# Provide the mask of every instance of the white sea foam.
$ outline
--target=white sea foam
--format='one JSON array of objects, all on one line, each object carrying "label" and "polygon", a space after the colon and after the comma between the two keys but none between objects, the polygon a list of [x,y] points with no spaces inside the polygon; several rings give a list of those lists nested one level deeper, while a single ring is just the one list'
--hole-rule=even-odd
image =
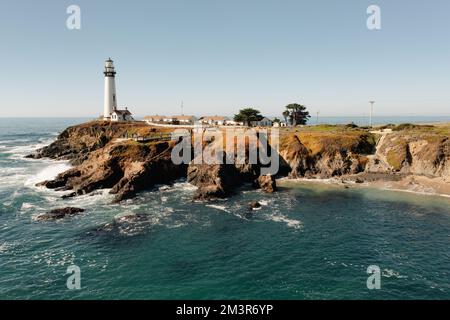
[{"label": "white sea foam", "polygon": [[42,264],[44,263],[52,267],[57,266],[61,266],[70,265],[74,263],[75,257],[74,253],[68,251],[63,249],[58,250],[46,250],[43,252],[32,256],[34,264]]},{"label": "white sea foam", "polygon": [[13,154],[17,157],[23,158],[22,157],[25,155],[33,152],[36,150],[45,146],[45,144],[30,144],[32,145],[16,146],[12,147],[5,153]]},{"label": "white sea foam", "polygon": [[407,278],[407,276],[400,275],[400,273],[394,270],[390,269],[383,269],[382,272],[381,271],[383,277],[389,278],[394,277],[399,279],[403,278]]},{"label": "white sea foam", "polygon": [[4,243],[0,243],[0,253],[4,253],[8,252],[11,247],[13,246],[7,242],[2,242]]},{"label": "white sea foam", "polygon": [[[78,207],[85,207],[97,205],[106,205],[111,206],[112,199],[115,196],[109,193],[110,189],[100,189],[92,193],[78,196],[70,198],[64,200],[64,202],[71,206]],[[131,207],[127,207],[128,210]]]},{"label": "white sea foam", "polygon": [[42,181],[54,179],[58,174],[63,172],[71,168],[71,167],[68,163],[68,162],[63,161],[65,162],[60,162],[52,164],[53,165],[48,166],[36,174],[25,181],[25,186],[33,186],[37,183]]},{"label": "white sea foam", "polygon": [[24,174],[25,169],[21,168],[6,168],[0,172],[0,185],[3,187],[17,187],[21,185],[29,176],[30,175]]},{"label": "white sea foam", "polygon": [[[6,148],[5,153],[11,154],[11,159],[24,159],[24,156],[30,154],[34,152],[38,149],[40,149],[48,145],[53,142],[56,138],[43,138],[34,143],[18,146],[10,146]],[[24,142],[28,142],[31,140],[27,139],[13,139],[15,140],[8,141],[4,141],[2,142],[11,143]]]},{"label": "white sea foam", "polygon": [[30,203],[25,202],[23,203],[22,204],[20,211],[21,209],[21,211],[33,208],[35,208],[35,205],[34,205]]},{"label": "white sea foam", "polygon": [[158,186],[158,191],[166,192],[183,191],[192,191],[197,189],[198,188],[186,182],[176,182],[171,185],[164,185]]},{"label": "white sea foam", "polygon": [[158,190],[161,191],[165,191],[170,189],[171,187],[167,185],[163,185],[159,187]]},{"label": "white sea foam", "polygon": [[28,168],[22,167],[3,167],[5,168],[0,168],[0,176],[8,176],[18,174],[23,172]]},{"label": "white sea foam", "polygon": [[173,187],[176,189],[180,189],[186,191],[192,191],[197,189],[197,187],[189,183],[185,182],[177,182],[173,184]]},{"label": "white sea foam", "polygon": [[446,194],[438,193],[433,190],[434,189],[428,189],[433,191],[426,192],[428,191],[420,191],[405,189],[394,188],[388,187],[383,187],[382,190],[387,191],[393,191],[398,192],[409,193],[427,196],[435,196],[447,198],[450,198],[450,195]]},{"label": "white sea foam", "polygon": [[219,210],[229,213],[231,212],[224,206],[211,204],[208,204],[205,206],[209,207]]},{"label": "white sea foam", "polygon": [[288,217],[281,215],[271,215],[269,219],[275,222],[282,222],[287,224],[287,226],[298,230],[302,228],[303,226],[302,222],[298,220],[286,218]]},{"label": "white sea foam", "polygon": [[159,225],[164,226],[168,228],[177,228],[185,225],[187,223],[180,221],[172,221],[171,217],[171,213],[175,211],[169,207],[150,214],[141,214],[132,212],[128,210],[125,212],[118,214],[114,217],[115,224],[108,223],[107,226],[109,228],[113,227],[121,234],[127,236],[133,236],[145,232],[149,228]]}]

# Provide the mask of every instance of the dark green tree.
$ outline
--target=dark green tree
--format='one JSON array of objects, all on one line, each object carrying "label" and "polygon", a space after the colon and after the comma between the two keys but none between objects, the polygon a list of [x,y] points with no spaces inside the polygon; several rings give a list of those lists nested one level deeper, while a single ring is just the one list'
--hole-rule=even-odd
[{"label": "dark green tree", "polygon": [[284,110],[282,114],[286,124],[288,124],[288,119],[290,116],[290,112],[288,110]]},{"label": "dark green tree", "polygon": [[244,122],[245,125],[250,126],[252,121],[259,121],[263,119],[263,117],[260,113],[260,111],[252,108],[244,108],[239,111],[239,113],[234,116],[234,121],[240,122]]},{"label": "dark green tree", "polygon": [[305,106],[295,103],[293,103],[286,106],[286,111],[290,112],[289,113],[289,117],[290,121],[293,126],[300,125],[305,125],[310,117],[310,115]]}]

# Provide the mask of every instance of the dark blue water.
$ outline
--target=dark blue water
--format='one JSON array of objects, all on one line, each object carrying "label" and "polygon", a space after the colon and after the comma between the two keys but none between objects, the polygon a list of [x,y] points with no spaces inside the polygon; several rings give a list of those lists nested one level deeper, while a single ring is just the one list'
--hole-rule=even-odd
[{"label": "dark blue water", "polygon": [[[257,191],[245,191],[229,199],[209,204],[191,202],[193,187],[181,181],[171,186],[163,186],[140,194],[137,198],[118,205],[111,205],[107,190],[69,200],[60,200],[61,193],[34,187],[36,182],[50,177],[68,167],[66,163],[47,160],[26,160],[22,156],[55,138],[56,134],[69,124],[78,123],[81,119],[0,119],[0,299],[107,299],[154,299],[159,298],[188,299],[252,299],[450,299],[450,199],[445,198],[363,188],[346,189],[330,185],[284,182],[281,191],[270,196]],[[63,206],[77,206],[88,210],[79,216],[56,222],[35,221],[35,216],[50,209]],[[66,288],[67,267],[74,264],[81,268],[81,290],[70,290]],[[381,290],[367,290],[367,267],[371,265],[379,265],[381,274]],[[262,210],[250,212],[247,207],[250,200],[258,200],[263,203]],[[140,214],[141,219],[126,220],[119,217]]]}]

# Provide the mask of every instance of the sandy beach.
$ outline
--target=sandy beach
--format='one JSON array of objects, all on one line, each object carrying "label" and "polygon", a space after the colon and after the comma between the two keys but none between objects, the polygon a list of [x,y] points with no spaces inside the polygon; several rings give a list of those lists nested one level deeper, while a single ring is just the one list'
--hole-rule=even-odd
[{"label": "sandy beach", "polygon": [[415,193],[424,195],[448,197],[450,198],[450,183],[444,181],[440,178],[431,178],[423,176],[411,175],[384,175],[378,174],[374,175],[366,174],[360,174],[356,175],[352,175],[326,179],[308,179],[304,178],[296,179],[291,179],[283,178],[276,181],[279,186],[285,186],[290,183],[330,184],[347,188],[363,187],[367,187],[380,189]]}]

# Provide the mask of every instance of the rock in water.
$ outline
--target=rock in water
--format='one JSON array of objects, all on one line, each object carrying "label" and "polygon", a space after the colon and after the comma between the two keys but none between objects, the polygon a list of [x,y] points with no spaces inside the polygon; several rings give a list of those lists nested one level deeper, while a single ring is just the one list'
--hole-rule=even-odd
[{"label": "rock in water", "polygon": [[274,176],[272,175],[263,175],[265,176],[260,176],[255,182],[256,186],[260,188],[264,191],[268,193],[273,193],[276,189],[276,181]]},{"label": "rock in water", "polygon": [[36,220],[40,221],[49,220],[56,220],[61,219],[67,216],[73,216],[77,214],[85,211],[84,209],[72,207],[64,207],[66,208],[62,208],[54,209],[44,214],[42,214],[36,217]]},{"label": "rock in water", "polygon": [[259,210],[261,208],[261,204],[257,201],[253,201],[249,203],[249,209],[252,210]]},{"label": "rock in water", "polygon": [[193,197],[198,200],[208,200],[227,197],[232,191],[236,187],[242,183],[236,168],[232,165],[220,164],[212,165],[202,164],[196,165],[191,163],[188,168],[187,178],[188,182],[198,187],[197,193]]}]

